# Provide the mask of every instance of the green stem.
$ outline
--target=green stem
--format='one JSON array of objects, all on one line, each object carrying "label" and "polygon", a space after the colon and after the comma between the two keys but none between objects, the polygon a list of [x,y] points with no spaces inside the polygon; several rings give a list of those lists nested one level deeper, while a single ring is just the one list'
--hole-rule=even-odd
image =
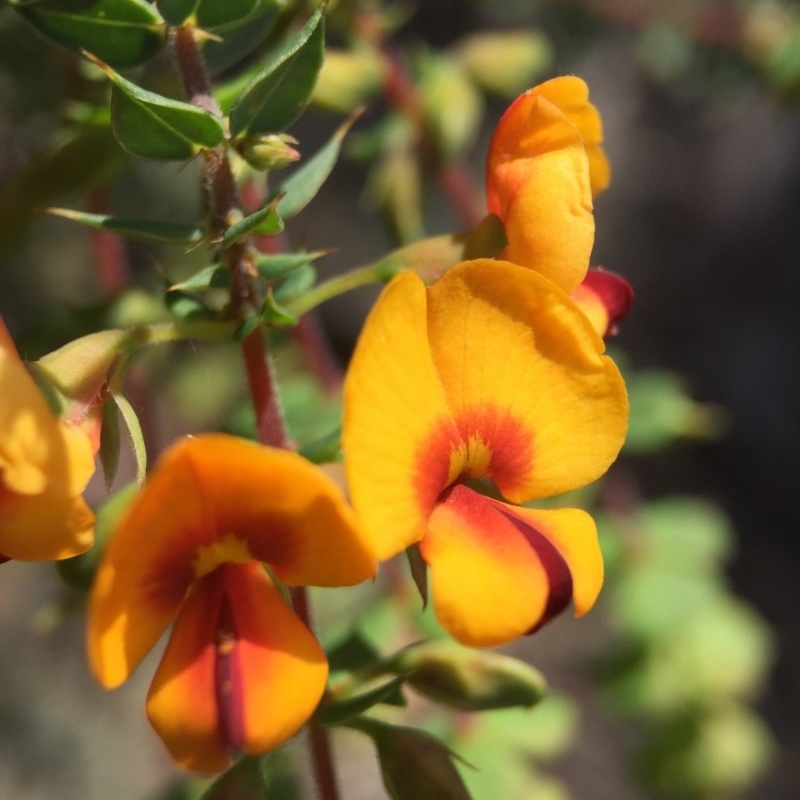
[{"label": "green stem", "polygon": [[336,276],[319,284],[306,293],[287,303],[286,308],[292,313],[299,316],[321,304],[339,295],[356,288],[376,283],[385,283],[399,271],[388,268],[385,261],[380,261]]}]

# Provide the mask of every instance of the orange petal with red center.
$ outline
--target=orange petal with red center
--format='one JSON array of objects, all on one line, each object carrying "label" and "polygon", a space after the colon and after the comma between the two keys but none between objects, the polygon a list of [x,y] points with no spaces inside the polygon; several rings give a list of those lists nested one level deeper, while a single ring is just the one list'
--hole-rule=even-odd
[{"label": "orange petal with red center", "polygon": [[595,197],[609,186],[611,176],[610,164],[602,148],[603,132],[602,120],[597,109],[589,100],[589,89],[584,81],[574,76],[563,76],[549,80],[535,87],[530,91],[545,98],[558,107],[577,128],[582,138],[589,162],[590,178],[593,196]]},{"label": "orange petal with red center", "polygon": [[470,646],[486,647],[504,644],[536,629],[562,611],[574,596],[585,612],[589,596],[600,589],[596,584],[598,566],[602,582],[602,568],[593,520],[583,512],[571,509],[531,512],[503,504],[478,494],[460,483],[446,492],[431,517],[419,550],[428,565],[434,609],[442,626],[459,641]]},{"label": "orange petal with red center", "polygon": [[89,603],[88,648],[93,672],[102,684],[111,688],[123,682],[175,617],[191,581],[227,562],[262,561],[268,563],[278,578],[292,584],[340,585],[356,583],[375,574],[375,560],[339,487],[314,466],[296,454],[262,447],[231,436],[211,435],[181,440],[164,455],[112,537],[96,577]]},{"label": "orange petal with red center", "polygon": [[581,281],[587,270],[594,239],[594,223],[589,164],[583,140],[577,127],[557,105],[535,90],[530,90],[512,103],[497,125],[489,149],[486,178],[488,208],[502,220],[508,244],[502,255],[504,259],[540,272],[570,293]]},{"label": "orange petal with red center", "polygon": [[[535,272],[504,262],[483,259],[455,265],[428,292],[427,323],[430,352],[453,418],[465,442],[474,442],[475,467],[485,462],[484,473],[463,469],[462,475],[491,478],[506,498],[517,504],[575,489],[599,477],[615,459],[624,441],[627,424],[627,401],[624,383],[615,363],[604,354],[604,345],[580,310],[559,288]],[[399,346],[385,349],[384,363],[398,357]],[[395,415],[390,412],[383,425],[393,425]],[[427,398],[421,395],[417,405],[423,409]],[[432,450],[433,438],[426,446]]]},{"label": "orange petal with red center", "polygon": [[434,369],[426,332],[427,298],[425,287],[417,275],[409,272],[397,277],[385,288],[366,320],[348,369],[344,387],[344,411],[342,445],[351,498],[380,558],[386,559],[422,538],[426,521],[440,493],[450,481],[450,452],[460,441],[440,380]]},{"label": "orange petal with red center", "polygon": [[224,565],[196,582],[186,598],[151,687],[147,703],[148,717],[175,760],[185,768],[202,772],[216,772],[226,768],[235,752],[258,754],[274,748],[296,733],[313,713],[323,693],[328,673],[325,655],[316,640],[283,599],[259,565]]},{"label": "orange petal with red center", "polygon": [[623,278],[615,273],[597,268],[589,269],[583,281],[572,294],[571,298],[585,314],[598,334],[604,338],[616,333],[620,322],[628,315],[633,302],[633,290],[629,283]]}]

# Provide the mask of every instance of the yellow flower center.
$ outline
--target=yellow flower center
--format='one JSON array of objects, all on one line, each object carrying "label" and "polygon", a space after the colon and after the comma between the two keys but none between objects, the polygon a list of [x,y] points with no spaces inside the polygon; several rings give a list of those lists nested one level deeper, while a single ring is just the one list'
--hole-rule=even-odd
[{"label": "yellow flower center", "polygon": [[250,562],[256,560],[250,552],[245,541],[232,534],[227,534],[208,545],[198,548],[193,563],[193,567],[196,579],[211,572],[222,564],[226,563],[239,564]]}]

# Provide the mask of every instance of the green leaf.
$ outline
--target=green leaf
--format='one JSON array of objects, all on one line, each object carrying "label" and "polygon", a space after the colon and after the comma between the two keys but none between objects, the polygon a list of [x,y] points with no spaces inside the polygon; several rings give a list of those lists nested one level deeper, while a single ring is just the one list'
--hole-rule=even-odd
[{"label": "green leaf", "polygon": [[210,149],[220,144],[224,137],[224,129],[221,121],[211,114],[189,103],[170,99],[143,89],[124,78],[104,63],[89,53],[84,54],[103,70],[112,82],[111,111],[112,128],[117,139],[124,149],[136,156],[162,160],[189,160],[203,149]]},{"label": "green leaf", "polygon": [[324,55],[324,8],[321,4],[307,22],[269,61],[265,67],[246,88],[231,110],[230,121],[232,135],[237,136],[247,133],[282,133],[300,114],[309,101]]},{"label": "green leaf", "polygon": [[68,219],[92,228],[134,239],[163,244],[193,244],[202,241],[205,235],[205,231],[202,226],[193,224],[117,218],[107,215],[87,213],[65,208],[50,207],[42,209],[46,213]]},{"label": "green leaf", "polygon": [[112,397],[117,406],[128,431],[136,465],[136,479],[139,486],[143,485],[146,476],[147,464],[147,456],[143,433],[137,416],[133,408],[125,397],[117,393],[113,393]]},{"label": "green leaf", "polygon": [[292,327],[298,325],[299,318],[288,309],[278,302],[277,302],[271,290],[266,296],[262,306],[260,318],[262,323],[280,327],[288,326]]},{"label": "green leaf", "polygon": [[231,273],[227,267],[216,265],[210,265],[200,270],[189,278],[185,280],[170,286],[167,290],[168,292],[181,290],[190,292],[195,291],[200,291],[217,288],[228,288],[231,283]]},{"label": "green leaf", "polygon": [[86,49],[117,68],[127,68],[144,63],[159,53],[164,43],[164,22],[149,3],[138,0],[41,0],[35,3],[24,3],[20,0],[11,0],[12,6],[43,34],[60,44],[77,51]]},{"label": "green leaf", "polygon": [[158,0],[157,5],[162,16],[171,25],[178,26],[191,19],[195,25],[205,30],[209,30],[238,22],[250,16],[258,5],[258,0],[226,0],[222,3],[218,0]]},{"label": "green leaf", "polygon": [[285,228],[282,218],[278,215],[277,208],[281,197],[277,197],[252,214],[242,218],[225,231],[222,242],[224,247],[229,247],[238,240],[251,233],[271,235],[279,233]]},{"label": "green leaf", "polygon": [[198,320],[214,318],[215,314],[200,298],[193,294],[176,289],[165,292],[164,299],[165,303],[171,314],[179,319],[186,320]]},{"label": "green leaf", "polygon": [[393,726],[365,716],[348,721],[348,726],[361,731],[371,737],[377,748],[385,789],[393,800],[470,800],[470,795],[454,764],[458,756],[439,740],[427,732],[407,727]]},{"label": "green leaf", "polygon": [[299,453],[305,458],[313,463],[318,464],[328,463],[339,460],[341,456],[341,428],[337,429],[326,435],[311,442],[302,445],[299,449]]},{"label": "green leaf", "polygon": [[259,254],[255,260],[255,266],[261,276],[267,280],[277,280],[325,255],[329,254],[328,249],[309,252],[304,251],[291,253]]},{"label": "green leaf", "polygon": [[293,299],[309,290],[316,283],[316,270],[311,264],[307,264],[294,271],[284,280],[280,284],[273,292],[274,299],[281,304],[287,304]]},{"label": "green leaf", "polygon": [[306,162],[296,169],[293,173],[282,185],[278,192],[284,196],[279,205],[279,211],[284,219],[296,215],[314,198],[331,173],[339,157],[343,140],[350,128],[361,113],[357,112],[349,117],[334,133],[330,140]]},{"label": "green leaf", "polygon": [[268,792],[259,757],[245,756],[236,764],[216,779],[206,792],[202,795],[201,800],[267,800]]},{"label": "green leaf", "polygon": [[[271,33],[280,12],[284,5],[283,0],[260,0],[258,7],[254,14],[233,24],[217,28],[213,32],[220,40],[210,39],[203,43],[202,52],[210,74],[216,75],[227,70],[249,56],[264,40]],[[251,77],[238,85],[238,89],[227,106],[220,102],[226,113]],[[218,97],[226,95],[224,88]],[[258,69],[254,69],[253,74],[257,74]]]}]

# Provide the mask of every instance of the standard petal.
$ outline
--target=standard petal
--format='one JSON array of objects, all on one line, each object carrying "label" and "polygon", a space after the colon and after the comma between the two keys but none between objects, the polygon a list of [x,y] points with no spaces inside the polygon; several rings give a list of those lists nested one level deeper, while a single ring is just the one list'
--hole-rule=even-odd
[{"label": "standard petal", "polygon": [[601,146],[603,138],[602,120],[596,107],[589,102],[589,89],[584,81],[574,76],[563,76],[546,81],[530,91],[546,98],[561,110],[577,128],[583,140],[589,162],[590,176],[593,198],[609,186],[611,176],[610,164]]},{"label": "standard petal", "polygon": [[295,734],[313,713],[323,693],[328,673],[325,655],[314,637],[294,614],[258,564],[224,566],[200,579],[192,588],[178,618],[148,696],[147,710],[149,718],[175,760],[185,768],[203,772],[216,772],[228,766],[229,752],[242,751],[257,755],[273,748]]},{"label": "standard petal", "polygon": [[[200,497],[216,538],[233,537],[243,543],[252,560],[266,562],[280,580],[291,585],[343,586],[355,584],[373,576],[376,569],[375,556],[339,486],[320,469],[293,452],[265,447],[234,437],[216,434],[184,439],[172,448],[170,456],[172,466],[193,475],[193,491]],[[228,559],[223,547],[218,563]]]},{"label": "standard petal", "polygon": [[572,594],[570,574],[564,561],[545,537],[532,530],[523,532],[523,527],[505,511],[511,508],[478,494],[462,484],[457,484],[446,492],[431,516],[425,536],[419,545],[422,555],[428,565],[434,608],[441,625],[459,641],[470,646],[486,647],[506,643],[532,630],[547,616],[561,610]]},{"label": "standard petal", "polygon": [[603,354],[604,346],[584,315],[559,288],[536,273],[508,263],[481,259],[452,267],[428,292],[428,334],[435,367],[446,390],[451,414],[464,438],[483,441],[483,446],[494,454],[486,472],[507,499],[518,504],[580,487],[599,477],[614,460],[624,441],[627,424],[627,400],[624,384],[616,365]]},{"label": "standard petal", "polygon": [[488,154],[486,179],[488,208],[503,221],[508,245],[501,257],[544,274],[569,293],[580,283],[587,269],[594,239],[594,220],[588,158],[580,132],[565,114],[544,96],[532,90],[513,102],[497,125]]},{"label": "standard petal", "polygon": [[[344,416],[342,442],[351,497],[366,530],[371,535],[379,558],[388,558],[422,538],[426,520],[439,494],[450,481],[449,451],[460,439],[452,422],[441,384],[432,364],[425,327],[427,298],[423,282],[414,273],[405,273],[394,279],[381,295],[367,318],[348,369],[344,390]],[[440,443],[445,458],[427,457],[434,440]]]},{"label": "standard petal", "polygon": [[92,546],[94,535],[94,516],[81,496],[71,497],[49,492],[31,496],[16,494],[0,488],[0,553],[9,558],[31,561],[48,561],[68,558],[87,551]]}]

